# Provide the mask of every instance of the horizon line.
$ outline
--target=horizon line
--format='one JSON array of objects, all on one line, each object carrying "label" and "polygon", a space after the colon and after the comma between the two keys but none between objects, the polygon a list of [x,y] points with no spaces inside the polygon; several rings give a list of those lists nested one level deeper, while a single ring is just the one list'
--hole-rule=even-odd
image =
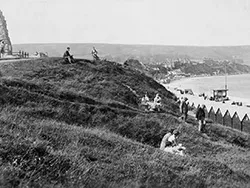
[{"label": "horizon line", "polygon": [[249,46],[250,48],[250,44],[244,45],[207,45],[209,46],[203,45],[183,45],[165,44],[139,44],[133,43],[129,44],[123,43],[111,43],[95,42],[97,43],[90,42],[92,43],[86,42],[87,43],[81,42],[59,42],[51,43],[53,42],[43,43],[36,43],[30,42],[32,43],[12,43],[12,45],[38,45],[55,44],[98,44],[115,45],[133,46],[164,46],[181,47],[236,47]]}]

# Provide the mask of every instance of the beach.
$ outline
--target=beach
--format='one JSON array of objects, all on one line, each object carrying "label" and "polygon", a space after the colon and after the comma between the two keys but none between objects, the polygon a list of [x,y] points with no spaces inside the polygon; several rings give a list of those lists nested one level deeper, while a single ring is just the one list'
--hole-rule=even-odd
[{"label": "beach", "polygon": [[[199,97],[199,94],[204,93],[208,96],[212,96],[212,89],[220,89],[225,88],[225,76],[198,77],[187,78],[179,80],[174,81],[169,84],[163,84],[167,89],[174,93],[179,97],[187,97],[190,104],[194,103],[196,107],[200,104],[206,105],[208,112],[212,106],[215,112],[216,112],[219,108],[223,116],[227,109],[232,117],[236,111],[241,121],[247,113],[250,118],[250,107],[246,107],[250,104],[250,98],[248,98],[250,89],[246,87],[250,87],[250,74],[247,75],[237,75],[227,76],[228,90],[229,88],[228,94],[229,100],[224,103],[206,100],[205,101],[203,97]],[[194,95],[185,94],[181,94],[177,89],[192,89]],[[242,106],[232,105],[232,102],[242,102]]]}]

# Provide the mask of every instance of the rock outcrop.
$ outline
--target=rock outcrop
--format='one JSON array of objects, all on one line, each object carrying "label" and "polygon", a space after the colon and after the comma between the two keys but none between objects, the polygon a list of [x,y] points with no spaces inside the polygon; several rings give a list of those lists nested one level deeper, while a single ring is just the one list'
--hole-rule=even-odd
[{"label": "rock outcrop", "polygon": [[1,57],[7,55],[11,55],[12,53],[12,47],[10,39],[8,33],[6,21],[4,16],[3,15],[2,11],[0,9],[0,51]]}]

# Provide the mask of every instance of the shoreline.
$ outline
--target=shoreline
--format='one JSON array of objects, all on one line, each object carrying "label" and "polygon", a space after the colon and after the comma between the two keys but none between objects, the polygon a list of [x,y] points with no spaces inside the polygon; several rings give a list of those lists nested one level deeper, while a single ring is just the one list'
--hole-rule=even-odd
[{"label": "shoreline", "polygon": [[[190,104],[195,103],[193,104],[197,107],[200,103],[200,105],[203,104],[207,107],[208,112],[212,106],[215,112],[219,109],[220,109],[223,115],[224,115],[227,109],[232,117],[236,111],[241,121],[247,113],[248,117],[250,117],[250,107],[248,107],[248,105],[250,106],[250,98],[246,98],[228,94],[229,100],[230,101],[225,101],[225,103],[212,101],[208,100],[204,100],[204,98],[199,96],[200,93],[196,91],[199,89],[194,83],[193,86],[188,88],[184,86],[187,82],[190,87],[193,80],[201,79],[209,79],[217,77],[218,78],[225,77],[223,76],[205,76],[203,77],[193,77],[176,80],[175,81],[168,84],[162,84],[165,88],[173,93],[178,97],[187,97]],[[181,89],[191,89],[194,93],[194,95],[184,94],[180,94],[180,92],[176,90],[176,88]],[[234,105],[230,104],[233,102],[242,102],[242,106]],[[238,75],[229,75],[230,77],[246,75],[250,75],[250,74],[242,74]],[[205,88],[209,88],[209,86],[204,86]]]},{"label": "shoreline", "polygon": [[197,79],[208,78],[220,77],[224,77],[226,76],[228,77],[237,76],[250,75],[250,73],[245,73],[241,74],[235,74],[219,75],[207,75],[203,76],[199,75],[197,76],[183,77],[176,79],[175,79],[171,81],[170,82],[170,83],[164,85],[169,85],[180,81],[180,82],[184,80],[191,80],[195,79],[193,80]]},{"label": "shoreline", "polygon": [[[224,89],[225,87],[225,80],[224,76],[220,75],[216,76],[203,76],[191,77],[187,77],[176,80],[173,81],[167,84],[162,84],[165,88],[174,89],[183,89],[181,90],[187,89],[191,89],[195,95],[199,96],[197,95],[204,93],[209,96],[213,95],[212,94],[212,89]],[[227,87],[229,90],[228,96],[230,99],[230,101],[242,102],[247,103],[250,105],[250,98],[244,96],[244,97],[237,95],[233,89],[230,90],[230,87],[228,87],[228,83],[227,82]],[[212,87],[211,85],[205,86],[200,87],[199,84],[202,84],[198,82],[201,80],[215,81],[216,78],[218,78],[218,82],[220,81],[222,85],[222,87]],[[229,80],[235,77],[244,76],[250,76],[250,74],[239,74],[235,75],[227,75],[227,80]]]}]

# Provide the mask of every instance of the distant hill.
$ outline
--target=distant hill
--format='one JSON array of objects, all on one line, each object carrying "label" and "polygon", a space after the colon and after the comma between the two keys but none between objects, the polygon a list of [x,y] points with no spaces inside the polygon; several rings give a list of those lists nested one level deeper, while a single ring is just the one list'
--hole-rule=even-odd
[{"label": "distant hill", "polygon": [[37,51],[46,52],[51,56],[61,57],[67,46],[71,47],[72,52],[75,56],[87,58],[92,58],[90,53],[94,45],[99,52],[100,56],[109,60],[114,60],[118,62],[123,62],[130,58],[138,59],[144,63],[151,63],[155,62],[164,61],[168,58],[185,58],[196,59],[211,58],[223,60],[231,60],[234,58],[243,60],[245,64],[250,64],[250,46],[220,46],[210,47],[188,46],[175,46],[153,45],[133,45],[111,44],[83,44],[79,43],[69,44],[50,44],[13,44],[14,51],[24,50],[31,54]]}]

